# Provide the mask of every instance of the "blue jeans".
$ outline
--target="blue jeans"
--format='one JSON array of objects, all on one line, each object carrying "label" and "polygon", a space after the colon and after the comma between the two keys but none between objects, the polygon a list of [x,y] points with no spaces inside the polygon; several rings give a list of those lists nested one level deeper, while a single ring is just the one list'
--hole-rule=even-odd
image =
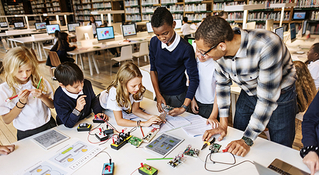
[{"label": "blue jeans", "polygon": [[[292,147],[295,135],[295,118],[297,110],[297,106],[295,84],[289,88],[283,93],[282,92],[277,102],[278,106],[272,114],[267,127],[269,130],[271,140],[277,143],[290,147]],[[241,129],[239,130],[245,131],[251,117],[255,108],[257,101],[257,96],[250,96],[242,90],[237,101],[236,105],[236,109],[234,123],[234,128]]]}]

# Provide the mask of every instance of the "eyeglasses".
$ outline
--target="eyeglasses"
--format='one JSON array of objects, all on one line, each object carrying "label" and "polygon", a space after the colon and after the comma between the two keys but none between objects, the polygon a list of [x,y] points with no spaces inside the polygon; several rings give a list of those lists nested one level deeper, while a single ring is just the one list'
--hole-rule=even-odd
[{"label": "eyeglasses", "polygon": [[213,49],[218,46],[221,42],[224,42],[222,41],[218,43],[217,44],[212,46],[210,49],[203,53],[202,54],[199,50],[198,53],[199,53],[204,57],[205,57],[209,56],[206,54],[208,53]]}]

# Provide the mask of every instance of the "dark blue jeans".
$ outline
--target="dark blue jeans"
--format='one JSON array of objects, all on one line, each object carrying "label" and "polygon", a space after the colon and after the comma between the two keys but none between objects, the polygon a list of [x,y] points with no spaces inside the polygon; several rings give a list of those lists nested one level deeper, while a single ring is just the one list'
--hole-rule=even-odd
[{"label": "dark blue jeans", "polygon": [[[267,127],[269,130],[271,140],[277,143],[290,147],[292,147],[295,135],[295,118],[297,110],[297,106],[295,84],[288,89],[284,93],[283,90],[277,102],[278,106],[272,114]],[[234,123],[234,128],[240,129],[244,132],[254,111],[257,101],[257,96],[250,96],[245,92],[242,89],[236,104],[236,109]]]}]

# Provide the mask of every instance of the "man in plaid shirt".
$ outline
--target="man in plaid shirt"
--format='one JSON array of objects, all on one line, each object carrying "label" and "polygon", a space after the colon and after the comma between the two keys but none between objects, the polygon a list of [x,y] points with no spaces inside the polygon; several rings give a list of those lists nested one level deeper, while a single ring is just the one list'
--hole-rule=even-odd
[{"label": "man in plaid shirt", "polygon": [[220,134],[219,141],[227,134],[227,117],[229,116],[230,100],[230,87],[233,81],[242,89],[237,102],[234,123],[234,127],[245,132],[240,140],[233,141],[227,145],[228,151],[239,156],[244,156],[248,153],[253,142],[266,126],[269,128],[270,136],[272,141],[291,147],[294,139],[295,133],[296,98],[295,86],[296,74],[294,66],[289,52],[282,40],[275,34],[269,31],[263,30],[232,30],[228,22],[221,18],[216,16],[212,16],[205,19],[196,32],[195,36],[196,44],[196,54],[199,59],[204,58],[213,58],[218,64],[216,70],[217,88],[217,103],[219,108],[220,124],[218,128],[207,130],[203,136],[203,140],[207,140],[212,136],[216,134]]}]

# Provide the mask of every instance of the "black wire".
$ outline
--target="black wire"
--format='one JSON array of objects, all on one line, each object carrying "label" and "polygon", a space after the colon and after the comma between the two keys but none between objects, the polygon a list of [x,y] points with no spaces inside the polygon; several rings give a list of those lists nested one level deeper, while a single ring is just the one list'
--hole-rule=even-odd
[{"label": "black wire", "polygon": [[131,133],[134,132],[137,128],[137,126],[133,127],[129,132]]},{"label": "black wire", "polygon": [[[211,170],[207,169],[206,164],[207,166],[207,160],[208,156],[209,156],[213,153],[209,153],[206,157],[205,159],[204,166],[205,170],[211,172],[219,172],[226,171],[227,170],[235,167],[246,162],[248,162],[254,164],[253,162],[249,160],[245,160],[237,164],[234,164],[234,165],[224,169],[218,170]],[[226,164],[228,163],[224,163],[222,164]]]},{"label": "black wire", "polygon": [[212,157],[212,153],[208,155],[210,155],[209,158],[210,156],[210,161],[212,161],[214,163],[224,164],[229,165],[234,165],[236,163],[236,159],[234,155],[233,154],[229,152],[224,152],[227,153],[228,153],[232,155],[234,162],[232,163],[220,162],[212,160],[211,155]]},{"label": "black wire", "polygon": [[111,158],[110,154],[105,151],[102,151],[98,153],[98,154],[97,153],[95,157],[100,154],[101,153],[105,153],[109,156],[110,160]]}]

